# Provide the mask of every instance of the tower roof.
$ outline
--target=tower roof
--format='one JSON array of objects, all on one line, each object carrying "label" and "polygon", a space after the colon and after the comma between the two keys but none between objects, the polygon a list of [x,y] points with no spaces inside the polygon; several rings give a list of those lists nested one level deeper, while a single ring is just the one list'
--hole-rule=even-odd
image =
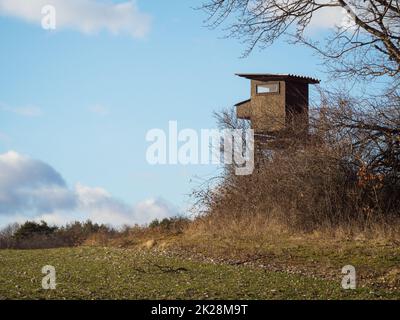
[{"label": "tower roof", "polygon": [[320,80],[313,78],[304,76],[289,74],[275,74],[249,73],[240,73],[235,75],[252,80],[263,81],[294,81],[313,84],[317,84],[320,83]]}]

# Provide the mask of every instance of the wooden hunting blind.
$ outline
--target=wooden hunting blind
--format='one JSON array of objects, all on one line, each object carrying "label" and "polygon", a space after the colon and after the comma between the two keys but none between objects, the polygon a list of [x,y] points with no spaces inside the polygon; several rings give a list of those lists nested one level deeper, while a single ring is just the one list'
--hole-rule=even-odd
[{"label": "wooden hunting blind", "polygon": [[301,130],[305,130],[308,128],[309,84],[317,84],[321,81],[312,78],[288,74],[238,74],[236,75],[251,80],[251,98],[235,105],[238,119],[246,119],[251,121],[251,125],[255,132],[259,134],[272,134],[286,129]]}]

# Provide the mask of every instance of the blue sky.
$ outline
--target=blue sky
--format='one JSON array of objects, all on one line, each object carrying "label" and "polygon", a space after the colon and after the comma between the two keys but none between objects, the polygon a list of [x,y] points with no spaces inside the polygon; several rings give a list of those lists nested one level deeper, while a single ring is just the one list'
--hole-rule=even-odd
[{"label": "blue sky", "polygon": [[[196,176],[205,177],[216,172],[216,167],[200,165],[151,166],[146,161],[145,154],[149,144],[145,139],[146,132],[153,128],[167,129],[169,120],[177,120],[179,128],[192,128],[197,130],[216,127],[211,113],[249,97],[249,82],[233,75],[238,72],[297,73],[325,79],[317,60],[307,48],[291,46],[281,42],[263,51],[256,50],[247,58],[239,58],[245,47],[235,39],[221,39],[224,34],[221,30],[211,30],[203,26],[204,12],[193,10],[196,1],[181,1],[141,0],[136,2],[137,14],[145,15],[148,30],[139,36],[132,36],[127,27],[118,27],[114,33],[107,30],[112,21],[99,22],[99,28],[89,33],[67,21],[55,31],[44,30],[37,21],[19,13],[18,8],[6,11],[7,0],[0,0],[0,7],[0,71],[0,156],[14,151],[14,158],[9,155],[8,160],[17,158],[45,164],[61,175],[68,189],[74,190],[77,184],[104,191],[119,204],[134,207],[143,205],[143,210],[136,214],[147,215],[145,203],[162,203],[161,216],[185,211],[189,201],[188,194],[196,184],[190,181]],[[52,213],[24,207],[0,214],[0,226],[14,220],[47,216]],[[84,212],[65,211],[60,219],[48,219],[55,222],[86,217]],[[92,4],[101,1],[81,0]],[[84,18],[87,13],[83,11],[79,14]],[[9,184],[3,183],[4,188],[10,188]],[[114,220],[110,216],[106,222]],[[66,2],[57,0],[56,4]],[[108,2],[110,9],[114,5]],[[73,10],[85,10],[78,7]],[[144,218],[138,222],[149,220]]]}]

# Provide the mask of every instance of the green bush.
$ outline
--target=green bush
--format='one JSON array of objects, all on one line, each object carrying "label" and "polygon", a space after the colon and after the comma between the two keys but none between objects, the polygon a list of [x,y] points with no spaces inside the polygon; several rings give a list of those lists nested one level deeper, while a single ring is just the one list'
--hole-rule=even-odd
[{"label": "green bush", "polygon": [[154,229],[159,229],[163,231],[166,231],[178,233],[182,232],[183,228],[191,221],[187,218],[183,217],[173,217],[171,218],[165,218],[161,220],[156,219],[152,221],[149,225],[149,228]]},{"label": "green bush", "polygon": [[31,222],[33,221],[27,221],[19,227],[16,231],[13,236],[15,240],[23,240],[31,238],[35,236],[48,236],[52,234],[58,230],[58,228],[54,226],[52,227],[48,226],[47,222],[41,221],[41,223]]}]

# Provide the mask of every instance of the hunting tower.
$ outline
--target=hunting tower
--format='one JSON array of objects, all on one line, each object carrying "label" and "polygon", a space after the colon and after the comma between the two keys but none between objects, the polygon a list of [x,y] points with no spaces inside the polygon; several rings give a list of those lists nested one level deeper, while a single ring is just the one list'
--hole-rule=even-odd
[{"label": "hunting tower", "polygon": [[251,98],[235,105],[238,118],[250,120],[251,126],[254,130],[256,134],[274,134],[282,131],[291,130],[299,131],[308,129],[309,118],[308,114],[309,98],[309,84],[317,84],[321,81],[312,78],[288,74],[236,74],[239,76],[251,80]]}]

